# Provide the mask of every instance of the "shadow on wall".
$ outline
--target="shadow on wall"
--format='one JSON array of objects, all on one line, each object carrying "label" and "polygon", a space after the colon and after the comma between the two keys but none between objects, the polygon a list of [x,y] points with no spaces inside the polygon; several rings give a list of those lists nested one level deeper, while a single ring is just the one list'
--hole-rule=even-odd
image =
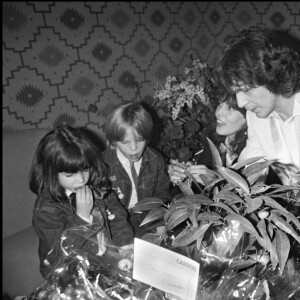
[{"label": "shadow on wall", "polygon": [[148,104],[144,102],[142,102],[142,103],[144,107],[148,112],[151,116],[153,121],[153,131],[151,140],[149,144],[151,146],[155,148],[159,151],[159,149],[157,149],[157,146],[160,141],[160,135],[163,129],[163,126],[162,121],[158,116],[155,110]]},{"label": "shadow on wall", "polygon": [[299,55],[300,57],[300,40],[286,32],[278,30],[274,30],[273,32],[277,35],[280,40],[288,46],[292,47]]}]

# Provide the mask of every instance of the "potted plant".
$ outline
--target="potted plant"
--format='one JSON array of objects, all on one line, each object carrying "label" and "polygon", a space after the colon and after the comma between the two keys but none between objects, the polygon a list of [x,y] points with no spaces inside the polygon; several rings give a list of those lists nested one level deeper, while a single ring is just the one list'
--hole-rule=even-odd
[{"label": "potted plant", "polygon": [[[170,247],[184,249],[185,254],[196,260],[200,259],[204,249],[209,247],[209,241],[214,236],[215,240],[218,232],[224,235],[227,232],[236,230],[235,234],[240,238],[234,240],[230,238],[226,241],[228,253],[222,252],[228,259],[228,267],[237,269],[241,269],[258,263],[263,263],[271,266],[274,270],[278,267],[281,275],[286,264],[292,245],[300,247],[300,223],[297,215],[288,210],[288,206],[300,206],[300,173],[292,174],[287,166],[274,161],[262,161],[257,158],[246,161],[242,164],[235,164],[231,169],[222,167],[217,155],[215,169],[208,172],[209,176],[201,175],[202,183],[197,183],[193,177],[187,171],[188,180],[194,182],[198,188],[198,193],[193,193],[186,181],[180,184],[184,196],[174,201],[169,205],[165,205],[161,199],[155,198],[148,198],[136,204],[135,211],[149,211],[141,226],[148,224],[154,221],[163,220],[170,237],[177,228],[177,234],[171,238]],[[290,179],[292,185],[286,186],[276,184],[268,185],[259,183],[258,178],[270,167],[274,167]],[[151,242],[159,244],[166,238],[158,233],[145,237]],[[241,241],[245,243],[245,235],[248,243],[242,247],[238,256],[228,256]],[[215,156],[217,150],[213,149]]]}]

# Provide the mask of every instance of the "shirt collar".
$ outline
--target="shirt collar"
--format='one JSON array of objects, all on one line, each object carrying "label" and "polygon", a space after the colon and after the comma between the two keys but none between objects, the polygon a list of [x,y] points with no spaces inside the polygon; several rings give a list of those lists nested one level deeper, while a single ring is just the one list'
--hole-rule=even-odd
[{"label": "shirt collar", "polygon": [[[130,161],[117,147],[116,149],[116,153],[118,158],[122,165],[130,165]],[[134,162],[136,163],[140,163],[142,159],[138,160],[140,161]]]},{"label": "shirt collar", "polygon": [[[300,116],[300,92],[299,92],[295,94],[294,103],[293,113],[292,114],[285,122],[291,121],[294,117],[299,116]],[[276,111],[274,111],[266,118],[270,118],[272,117],[277,119],[281,119],[279,115]]]},{"label": "shirt collar", "polygon": [[65,192],[67,196],[68,198],[73,192],[67,189],[65,189]]}]

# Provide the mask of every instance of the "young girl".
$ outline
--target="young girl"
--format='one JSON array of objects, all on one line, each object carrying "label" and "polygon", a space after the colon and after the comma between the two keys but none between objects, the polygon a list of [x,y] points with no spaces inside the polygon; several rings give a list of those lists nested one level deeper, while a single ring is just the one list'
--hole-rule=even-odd
[{"label": "young girl", "polygon": [[104,130],[108,143],[107,150],[104,152],[103,157],[108,166],[108,171],[113,188],[117,191],[120,200],[123,205],[129,212],[130,222],[134,228],[136,237],[142,237],[146,231],[139,226],[144,217],[144,214],[133,213],[134,207],[137,202],[147,197],[155,197],[161,199],[167,204],[170,200],[169,187],[170,183],[162,155],[152,148],[148,146],[151,138],[153,127],[153,122],[151,116],[141,104],[133,102],[121,105],[112,111],[108,116],[104,126]]},{"label": "young girl", "polygon": [[117,245],[126,247],[133,242],[133,232],[127,220],[127,213],[120,204],[117,197],[112,193],[108,193],[108,184],[105,166],[101,159],[101,154],[99,149],[89,138],[87,134],[83,129],[66,126],[61,126],[51,131],[42,138],[35,153],[30,173],[29,187],[38,196],[33,211],[33,226],[39,238],[40,273],[45,277],[50,270],[51,264],[57,261],[58,257],[53,257],[53,252],[51,262],[44,259],[52,248],[62,232],[66,229],[91,224],[94,232],[99,242],[95,254],[102,255],[105,251],[104,244],[106,240],[113,242]]}]

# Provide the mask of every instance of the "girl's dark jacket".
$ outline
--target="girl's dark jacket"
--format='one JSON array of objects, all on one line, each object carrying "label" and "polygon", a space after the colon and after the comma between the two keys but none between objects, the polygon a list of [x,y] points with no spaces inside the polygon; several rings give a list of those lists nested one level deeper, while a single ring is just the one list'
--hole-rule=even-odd
[{"label": "girl's dark jacket", "polygon": [[[32,224],[39,238],[39,248],[38,250],[40,262],[40,271],[43,277],[47,275],[57,261],[58,262],[62,253],[59,249],[59,240],[64,230],[76,227],[78,234],[72,241],[72,249],[83,251],[95,255],[98,251],[98,247],[95,242],[97,234],[104,226],[104,232],[110,243],[119,246],[129,245],[133,243],[133,231],[131,226],[127,220],[127,213],[120,203],[116,195],[112,192],[103,197],[94,193],[94,199],[95,203],[94,207],[101,211],[100,218],[93,217],[93,224],[91,225],[76,214],[67,196],[65,201],[58,202],[46,195],[37,198],[34,206]],[[107,209],[116,217],[112,220],[108,219],[106,211]],[[87,243],[85,241],[94,241]]]}]

